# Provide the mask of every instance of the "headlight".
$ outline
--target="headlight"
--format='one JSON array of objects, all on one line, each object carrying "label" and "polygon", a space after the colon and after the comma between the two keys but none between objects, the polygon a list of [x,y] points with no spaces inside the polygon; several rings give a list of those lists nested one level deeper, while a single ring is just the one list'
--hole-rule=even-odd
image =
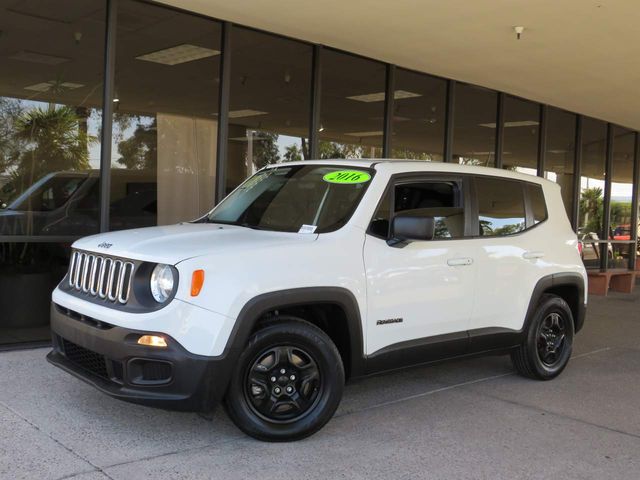
[{"label": "headlight", "polygon": [[153,298],[159,303],[164,303],[169,298],[173,291],[174,285],[174,273],[170,266],[163,264],[158,264],[154,269],[151,276],[150,287]]}]

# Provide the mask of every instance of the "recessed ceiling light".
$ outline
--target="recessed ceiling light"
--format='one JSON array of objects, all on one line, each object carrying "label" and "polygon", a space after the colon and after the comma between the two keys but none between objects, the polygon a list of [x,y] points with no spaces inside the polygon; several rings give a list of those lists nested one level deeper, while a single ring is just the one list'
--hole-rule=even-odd
[{"label": "recessed ceiling light", "polygon": [[[537,126],[539,123],[538,121],[526,120],[524,121],[517,121],[505,122],[504,125],[505,128],[514,127]],[[481,126],[491,128],[496,128],[496,123],[495,122],[491,123],[478,124]]]},{"label": "recessed ceiling light", "polygon": [[366,137],[381,136],[383,135],[383,131],[364,131],[362,132],[353,132],[345,133],[346,136],[361,137]]},{"label": "recessed ceiling light", "polygon": [[59,84],[58,85],[65,88],[66,89],[71,89],[69,90],[77,89],[85,86],[82,84],[70,82],[63,82]]},{"label": "recessed ceiling light", "polygon": [[72,90],[83,87],[85,86],[83,84],[68,82],[64,82],[60,83],[53,80],[52,81],[44,82],[24,87],[24,89],[32,91],[42,92],[46,92],[55,87],[64,89],[68,90]]},{"label": "recessed ceiling light", "polygon": [[23,88],[26,90],[41,92],[45,92],[49,90],[52,86],[49,82],[42,82],[44,83],[41,83],[30,85]]},{"label": "recessed ceiling light", "polygon": [[554,154],[559,154],[568,153],[568,150],[564,149],[551,149],[547,152]]},{"label": "recessed ceiling light", "polygon": [[10,59],[34,63],[49,65],[56,65],[70,61],[69,58],[27,51],[21,51],[9,57]]},{"label": "recessed ceiling light", "polygon": [[260,111],[249,109],[240,109],[242,110],[238,110],[230,111],[228,113],[228,117],[231,118],[239,118],[252,116],[263,115],[268,113],[269,112]]},{"label": "recessed ceiling light", "polygon": [[214,56],[220,54],[220,51],[189,44],[180,45],[152,52],[136,57],[136,59],[172,66]]},{"label": "recessed ceiling light", "polygon": [[[376,92],[378,93],[373,93],[346,97],[346,98],[357,101],[368,103],[384,101],[385,97],[385,92]],[[394,95],[395,100],[418,97],[423,95],[411,92],[402,90],[395,90]]]}]

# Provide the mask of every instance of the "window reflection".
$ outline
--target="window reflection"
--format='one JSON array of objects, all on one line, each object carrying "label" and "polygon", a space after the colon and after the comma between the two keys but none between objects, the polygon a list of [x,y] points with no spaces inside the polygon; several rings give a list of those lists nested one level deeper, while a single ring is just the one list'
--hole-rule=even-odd
[{"label": "window reflection", "polygon": [[496,92],[470,85],[458,83],[455,90],[454,127],[453,138],[453,160],[462,164],[495,167],[495,137],[496,131],[497,97]]},{"label": "window reflection", "polygon": [[547,112],[545,167],[544,177],[560,185],[563,200],[567,214],[571,219],[574,201],[573,195],[575,150],[575,137],[576,115],[553,107],[548,107]]},{"label": "window reflection", "polygon": [[[585,244],[583,256],[585,265],[589,267],[600,267],[602,255],[607,255],[610,260],[614,256],[611,246],[606,244],[606,236],[603,237],[603,213],[605,182],[606,158],[606,136],[607,130],[605,122],[589,118],[583,120],[581,182],[579,205],[579,223],[578,234]],[[605,242],[601,242],[604,238]]]},{"label": "window reflection", "polygon": [[533,175],[537,175],[538,142],[539,130],[539,104],[506,95],[504,102],[504,134],[502,158],[503,158],[503,168]]},{"label": "window reflection", "polygon": [[68,245],[74,238],[98,232],[98,204],[91,199],[92,188],[99,180],[100,134],[103,79],[103,58],[106,9],[103,0],[86,0],[82,2],[1,2],[0,11],[3,51],[0,57],[0,235],[5,239],[0,245],[0,344],[45,340],[50,338],[48,326],[51,291],[64,275],[68,258]]},{"label": "window reflection", "polygon": [[123,1],[118,6],[118,23],[111,168],[110,229],[115,230],[175,223],[194,219],[209,211],[213,205],[215,184],[220,40],[220,23],[211,20],[139,2]]},{"label": "window reflection", "polygon": [[635,135],[632,131],[619,127],[613,127],[613,148],[610,209],[610,225],[609,238],[614,241],[613,246],[613,257],[612,262],[609,266],[615,268],[628,268],[632,248],[637,248],[637,244],[631,236],[631,225],[636,219],[632,211],[634,152]]},{"label": "window reflection", "polygon": [[327,49],[324,49],[322,63],[323,67],[321,108],[319,134],[319,158],[378,158],[382,156],[385,89],[385,66],[381,63]]},{"label": "window reflection", "polygon": [[394,108],[392,122],[392,135],[391,139],[392,151],[391,157],[396,158],[433,161],[443,161],[445,120],[446,80],[402,69],[396,69]]},{"label": "window reflection", "polygon": [[310,45],[247,29],[234,27],[232,37],[232,52],[229,121],[229,150],[227,166],[227,192],[231,191],[247,177],[266,165],[284,161],[296,161],[308,158],[308,139],[309,129],[312,49]]}]

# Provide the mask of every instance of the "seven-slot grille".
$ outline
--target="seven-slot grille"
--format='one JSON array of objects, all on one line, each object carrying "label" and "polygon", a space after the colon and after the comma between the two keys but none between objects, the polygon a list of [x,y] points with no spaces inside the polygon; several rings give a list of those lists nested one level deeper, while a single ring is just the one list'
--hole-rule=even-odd
[{"label": "seven-slot grille", "polygon": [[107,257],[86,252],[73,251],[71,258],[69,273],[69,286],[77,291],[106,300],[126,304],[129,298],[132,277],[135,267],[134,263],[122,259]]}]

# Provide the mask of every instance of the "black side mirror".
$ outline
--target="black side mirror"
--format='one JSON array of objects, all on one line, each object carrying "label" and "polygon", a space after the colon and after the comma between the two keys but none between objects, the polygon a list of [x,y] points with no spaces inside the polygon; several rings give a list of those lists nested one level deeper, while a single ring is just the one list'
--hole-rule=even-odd
[{"label": "black side mirror", "polygon": [[404,215],[400,214],[393,218],[391,230],[391,237],[387,243],[391,246],[397,246],[401,247],[406,245],[410,240],[433,240],[435,233],[435,221],[433,217],[422,216]]}]

